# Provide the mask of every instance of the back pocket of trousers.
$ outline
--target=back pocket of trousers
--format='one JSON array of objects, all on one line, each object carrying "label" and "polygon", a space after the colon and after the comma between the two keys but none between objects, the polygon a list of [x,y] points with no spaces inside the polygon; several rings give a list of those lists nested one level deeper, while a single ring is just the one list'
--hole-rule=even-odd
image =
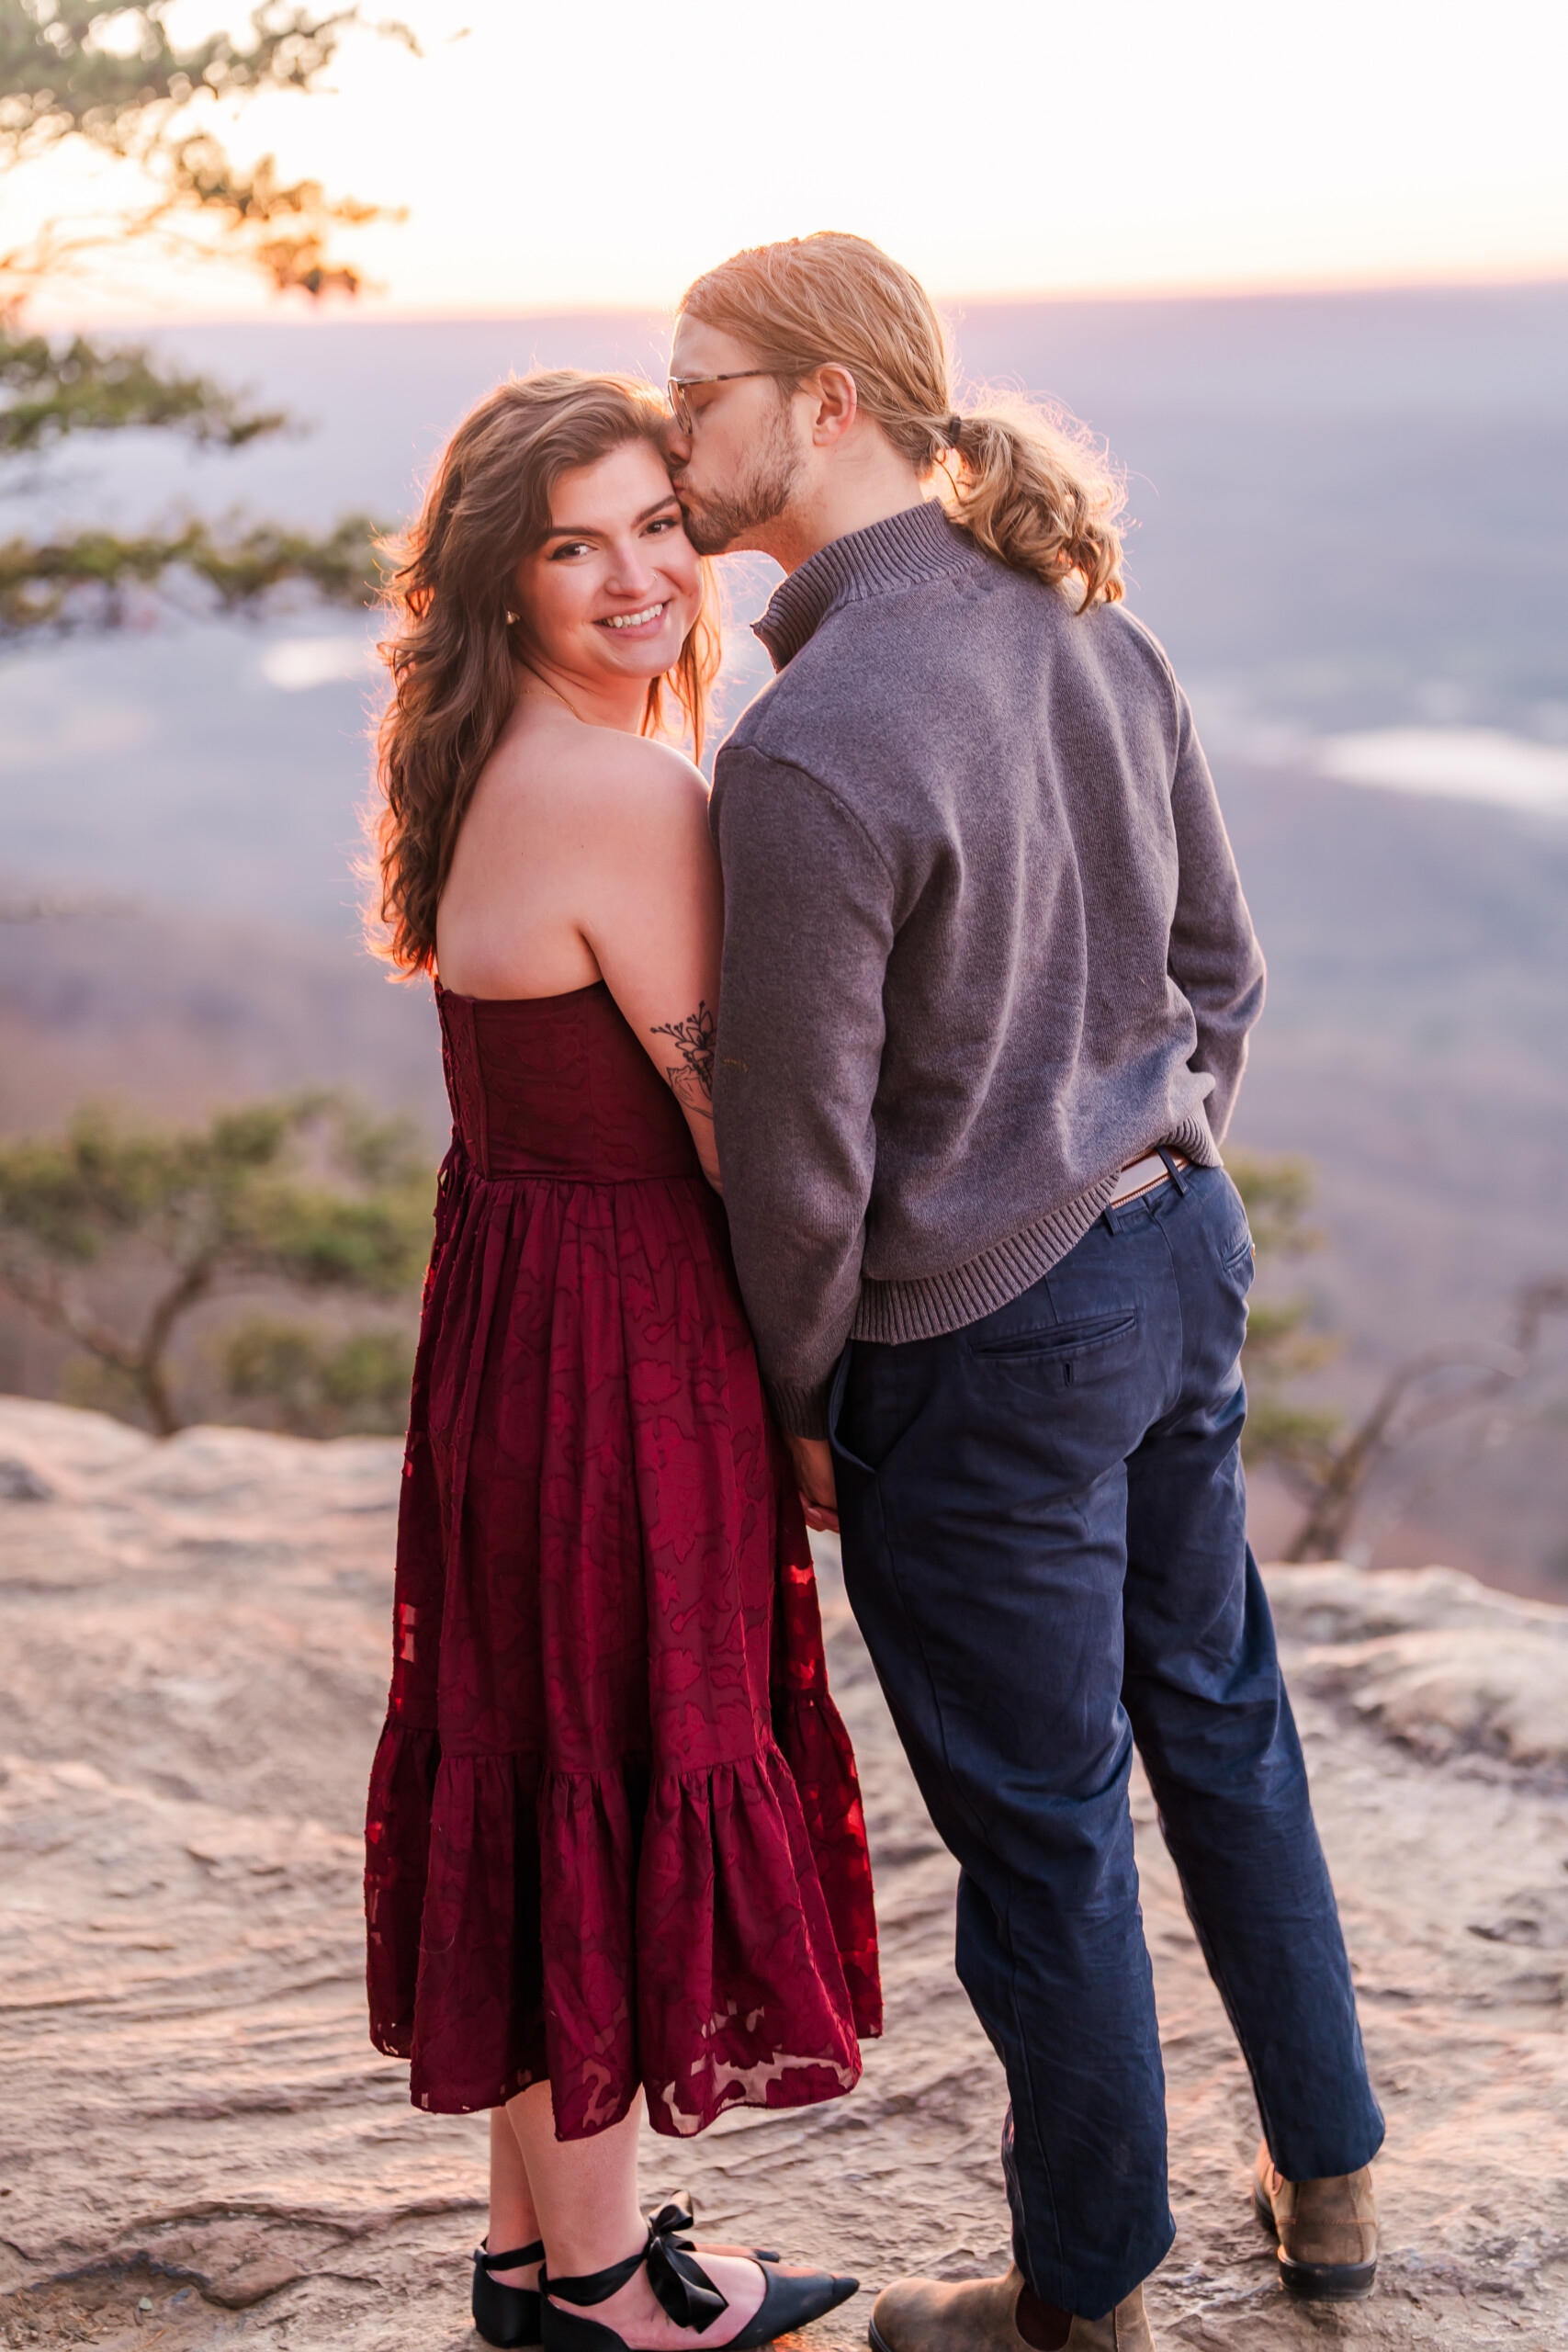
[{"label": "back pocket of trousers", "polygon": [[1067,1388],[1084,1385],[1128,1362],[1137,1345],[1137,1316],[1134,1310],[1122,1309],[1067,1325],[1043,1326],[1004,1333],[971,1348],[975,1362],[992,1364],[1014,1376],[1043,1386]]}]

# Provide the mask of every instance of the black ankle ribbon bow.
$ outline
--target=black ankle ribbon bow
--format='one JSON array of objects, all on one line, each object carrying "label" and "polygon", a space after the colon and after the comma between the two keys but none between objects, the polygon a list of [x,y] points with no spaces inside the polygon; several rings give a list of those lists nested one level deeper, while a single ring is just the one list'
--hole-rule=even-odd
[{"label": "black ankle ribbon bow", "polygon": [[676,2324],[701,2334],[728,2308],[728,2301],[695,2259],[692,2238],[680,2234],[695,2227],[691,2207],[670,2203],[649,2217],[645,2248],[600,2272],[563,2278],[541,2274],[540,2291],[581,2308],[601,2304],[627,2282],[646,2262],[649,2282],[661,2307]]},{"label": "black ankle ribbon bow", "polygon": [[671,2202],[650,2217],[646,2259],[649,2280],[661,2307],[675,2324],[703,2333],[728,2309],[728,2301],[695,2258],[693,2240],[681,2234],[694,2226],[692,2212]]}]

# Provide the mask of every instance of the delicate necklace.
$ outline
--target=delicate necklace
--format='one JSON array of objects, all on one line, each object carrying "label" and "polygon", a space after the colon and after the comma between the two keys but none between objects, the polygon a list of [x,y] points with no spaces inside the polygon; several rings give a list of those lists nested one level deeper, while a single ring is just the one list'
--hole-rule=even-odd
[{"label": "delicate necklace", "polygon": [[549,693],[563,705],[579,723],[586,724],[569,698],[529,664],[525,662],[522,666]]}]

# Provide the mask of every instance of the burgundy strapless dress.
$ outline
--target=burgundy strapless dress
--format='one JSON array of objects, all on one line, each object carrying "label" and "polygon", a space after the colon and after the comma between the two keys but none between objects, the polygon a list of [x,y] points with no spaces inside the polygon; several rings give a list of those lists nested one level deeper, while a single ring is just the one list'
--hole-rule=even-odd
[{"label": "burgundy strapless dress", "polygon": [[871,1878],[852,1753],[828,1690],[810,1552],[786,1457],[767,1417],[718,1203],[704,1181],[680,1110],[602,984],[558,998],[487,1002],[437,991],[455,1138],[442,1172],[413,1385],[398,1541],[392,1685],[368,1801],[367,1897],[371,2039],[383,2052],[411,2058],[414,2104],[444,2113],[490,2108],[547,2075],[561,2137],[581,2138],[620,2120],[642,2087],[656,2131],[694,2133],[732,2104],[791,2109],[845,2093],[859,2077],[859,2035],[881,2030]]}]

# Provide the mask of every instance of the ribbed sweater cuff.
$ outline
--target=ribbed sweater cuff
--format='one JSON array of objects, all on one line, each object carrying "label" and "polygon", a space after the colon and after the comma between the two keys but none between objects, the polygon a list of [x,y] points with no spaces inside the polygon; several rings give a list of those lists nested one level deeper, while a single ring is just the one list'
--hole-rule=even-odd
[{"label": "ribbed sweater cuff", "polygon": [[767,1381],[766,1385],[769,1399],[781,1430],[788,1435],[824,1440],[829,1435],[828,1412],[831,1384],[831,1374],[818,1384],[804,1386]]}]

